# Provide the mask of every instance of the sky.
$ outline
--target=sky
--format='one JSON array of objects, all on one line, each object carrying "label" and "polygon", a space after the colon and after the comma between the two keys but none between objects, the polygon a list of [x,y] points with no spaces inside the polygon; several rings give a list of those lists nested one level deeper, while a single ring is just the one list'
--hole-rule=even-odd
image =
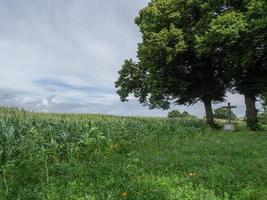
[{"label": "sky", "polygon": [[[0,0],[0,106],[14,106],[23,108],[31,111],[48,112],[101,113],[99,114],[149,116],[166,116],[167,111],[157,110],[151,110],[139,104],[137,100],[132,98],[128,103],[121,103],[113,83],[118,79],[118,72],[125,59],[136,57],[137,44],[141,41],[141,35],[133,20],[138,14],[139,10],[147,5],[148,0],[31,0]],[[244,101],[241,95],[229,95],[227,100],[238,107],[234,111],[240,116],[244,116]],[[192,114],[200,116],[204,115],[203,104],[199,103],[193,106],[175,106],[174,109],[185,110]],[[213,105],[215,108],[227,104],[225,103]]]}]

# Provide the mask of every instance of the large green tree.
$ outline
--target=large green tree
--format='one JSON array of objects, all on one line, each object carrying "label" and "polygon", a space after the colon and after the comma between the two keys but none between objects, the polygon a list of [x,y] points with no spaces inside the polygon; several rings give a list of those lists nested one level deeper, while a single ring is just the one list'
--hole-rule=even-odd
[{"label": "large green tree", "polygon": [[219,62],[223,63],[224,70],[228,77],[232,77],[232,90],[244,94],[247,111],[247,122],[249,127],[253,128],[257,123],[257,110],[255,104],[256,98],[264,92],[267,82],[267,57],[267,5],[266,0],[241,0],[239,1],[225,1],[221,11],[211,22],[207,31],[203,34],[197,36],[197,44],[198,53],[204,55],[208,54],[220,60]]},{"label": "large green tree", "polygon": [[126,101],[131,94],[138,98],[140,102],[152,108],[160,108],[167,109],[173,103],[190,105],[202,101],[205,106],[207,123],[211,126],[214,126],[214,122],[212,108],[212,102],[223,101],[228,82],[220,62],[214,57],[207,54],[197,54],[197,35],[205,33],[206,29],[214,17],[214,9],[220,11],[221,3],[215,0],[211,6],[204,1],[200,0],[180,1],[182,0],[152,0],[147,7],[141,10],[135,22],[139,27],[142,34],[142,41],[138,46],[138,50],[137,54],[138,58],[136,62],[130,59],[125,61],[119,73],[119,78],[116,83],[117,91],[120,96],[122,101]]}]

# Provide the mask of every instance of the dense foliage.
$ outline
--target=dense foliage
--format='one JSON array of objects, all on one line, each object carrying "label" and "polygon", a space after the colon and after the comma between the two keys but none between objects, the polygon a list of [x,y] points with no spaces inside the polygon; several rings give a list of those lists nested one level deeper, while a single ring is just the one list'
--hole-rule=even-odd
[{"label": "dense foliage", "polygon": [[263,102],[264,112],[266,112],[267,114],[267,97],[266,92],[263,97]]},{"label": "dense foliage", "polygon": [[263,112],[259,115],[259,119],[261,123],[267,125],[267,97],[266,92],[262,98],[262,100]]},{"label": "dense foliage", "polygon": [[262,112],[264,113],[259,114],[259,120],[261,124],[267,125],[267,112]]},{"label": "dense foliage", "polygon": [[244,94],[247,111],[247,123],[250,128],[258,127],[257,111],[255,102],[258,96],[262,94],[267,85],[267,43],[267,5],[266,0],[234,0],[224,1],[212,0],[208,1],[196,0],[185,1],[177,0],[152,0],[145,8],[141,10],[136,20],[142,34],[142,41],[138,46],[138,58],[136,62],[130,59],[123,64],[116,86],[122,101],[126,101],[128,96],[132,94],[142,103],[148,105],[152,108],[168,108],[171,103],[191,105],[199,101],[203,102],[205,106],[207,123],[214,128],[213,112],[211,106],[212,102],[223,100],[226,89]]},{"label": "dense foliage", "polygon": [[[229,112],[227,108],[221,107],[222,108],[218,108],[214,110],[214,117],[217,119],[229,119]],[[233,111],[231,109],[230,118],[232,120],[238,119],[237,118],[237,117]]]},{"label": "dense foliage", "polygon": [[184,111],[185,112],[181,112],[178,110],[173,110],[169,112],[168,113],[168,118],[185,118],[190,116],[188,112]]},{"label": "dense foliage", "polygon": [[33,199],[70,200],[84,199],[93,200],[117,200],[121,199],[144,200],[172,200],[176,199],[187,200],[227,200],[234,199],[243,200],[250,199],[265,200],[267,195],[267,137],[266,132],[258,132],[258,134],[252,134],[239,126],[240,131],[234,134],[230,134],[216,131],[216,134],[200,120],[182,120],[158,118],[128,118],[107,116],[89,115],[55,114],[37,114],[11,109],[0,109],[0,199],[21,199],[29,200]]},{"label": "dense foliage", "polygon": [[200,1],[162,0],[152,0],[147,7],[141,10],[139,15],[136,19],[136,23],[139,27],[142,34],[142,41],[138,46],[138,61],[126,60],[120,72],[120,76],[116,84],[121,100],[124,102],[131,93],[138,98],[141,103],[148,105],[152,108],[169,108],[170,103],[191,105],[200,101],[205,104],[206,116],[207,121],[210,126],[214,126],[214,122],[211,104],[215,101],[222,101],[225,95],[225,91],[229,83],[227,77],[221,67],[221,63],[214,60],[214,56],[198,54],[196,46],[198,34],[204,32],[214,16],[211,14],[212,10],[205,2]]},{"label": "dense foliage", "polygon": [[257,120],[257,110],[255,104],[256,98],[261,95],[262,95],[267,86],[267,26],[267,5],[266,0],[239,0],[235,1],[218,1],[223,3],[221,9],[217,11],[208,28],[204,33],[198,35],[198,52],[203,55],[211,55],[222,63],[223,63],[224,73],[231,77],[232,81],[232,90],[237,91],[245,96],[245,100],[247,111],[247,120],[248,124],[251,128],[256,126]]}]

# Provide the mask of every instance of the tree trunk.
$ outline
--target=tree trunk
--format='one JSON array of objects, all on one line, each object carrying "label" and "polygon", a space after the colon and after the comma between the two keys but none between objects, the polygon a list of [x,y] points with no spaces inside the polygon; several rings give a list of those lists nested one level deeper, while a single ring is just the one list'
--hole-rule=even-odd
[{"label": "tree trunk", "polygon": [[256,102],[256,98],[253,96],[247,95],[243,95],[245,96],[246,112],[247,122],[247,126],[252,129],[256,129],[257,127],[258,120],[257,115]]},{"label": "tree trunk", "polygon": [[212,105],[211,100],[205,100],[202,102],[204,102],[206,114],[206,121],[209,126],[213,128],[215,128],[214,118],[212,109]]}]

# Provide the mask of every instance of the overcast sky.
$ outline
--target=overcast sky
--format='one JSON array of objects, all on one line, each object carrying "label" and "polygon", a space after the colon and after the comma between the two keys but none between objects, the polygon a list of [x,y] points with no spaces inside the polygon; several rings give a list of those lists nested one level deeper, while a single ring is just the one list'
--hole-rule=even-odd
[{"label": "overcast sky", "polygon": [[[134,18],[138,15],[138,11],[146,5],[149,0],[28,0],[0,0],[0,105],[9,105],[21,107],[29,110],[49,112],[66,112],[99,113],[119,115],[132,115],[165,116],[166,112],[158,110],[151,111],[140,105],[134,99],[127,103],[121,103],[115,91],[114,84],[118,76],[118,71],[125,58],[135,58],[137,46],[141,36],[134,22]],[[236,112],[241,115],[245,114],[243,97],[236,95],[230,97],[230,101],[237,106]],[[200,116],[204,114],[202,103],[191,107],[180,106],[176,109],[186,110],[193,114]]]}]

